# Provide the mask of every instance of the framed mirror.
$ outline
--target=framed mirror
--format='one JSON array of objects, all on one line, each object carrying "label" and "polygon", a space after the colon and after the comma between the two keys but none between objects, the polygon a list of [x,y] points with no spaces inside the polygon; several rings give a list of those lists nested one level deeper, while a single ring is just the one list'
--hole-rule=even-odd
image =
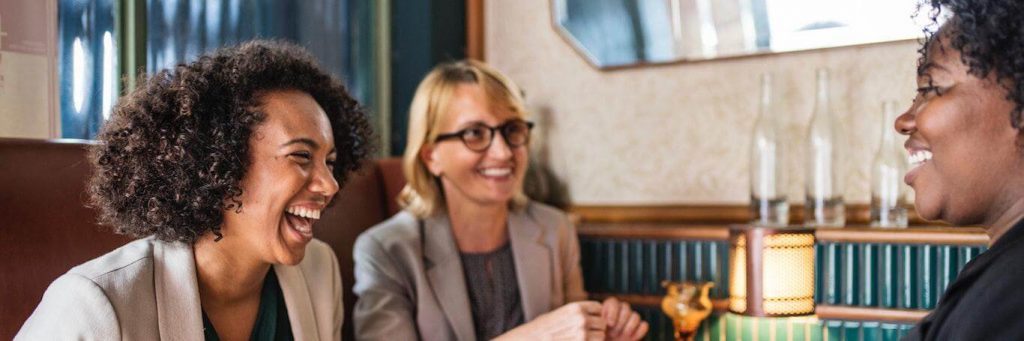
[{"label": "framed mirror", "polygon": [[917,0],[609,0],[551,0],[553,26],[568,43],[591,64],[600,69],[610,69],[641,65],[692,61],[854,45],[919,38],[928,15],[924,12],[916,20]]}]

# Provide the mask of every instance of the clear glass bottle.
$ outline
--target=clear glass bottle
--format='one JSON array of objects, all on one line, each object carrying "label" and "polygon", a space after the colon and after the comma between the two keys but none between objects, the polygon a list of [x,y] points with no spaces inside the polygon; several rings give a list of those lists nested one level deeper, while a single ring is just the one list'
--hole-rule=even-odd
[{"label": "clear glass bottle", "polygon": [[806,181],[805,224],[809,227],[842,227],[845,223],[845,209],[843,195],[842,177],[840,173],[840,130],[838,126],[838,119],[833,114],[830,108],[829,81],[828,70],[819,68],[816,75],[816,97],[813,115],[808,130],[806,144]]},{"label": "clear glass bottle", "polygon": [[781,227],[788,225],[789,205],[786,194],[787,188],[785,178],[785,155],[782,142],[779,121],[772,109],[772,78],[770,74],[763,74],[761,78],[761,91],[759,113],[753,130],[750,151],[750,205],[753,217],[751,224],[760,226]]},{"label": "clear glass bottle", "polygon": [[903,177],[908,167],[904,150],[897,137],[897,133],[893,125],[896,119],[897,107],[896,103],[892,101],[883,102],[883,115],[881,141],[872,163],[871,184],[871,227],[907,227],[907,210],[905,200],[907,189],[903,181]]}]

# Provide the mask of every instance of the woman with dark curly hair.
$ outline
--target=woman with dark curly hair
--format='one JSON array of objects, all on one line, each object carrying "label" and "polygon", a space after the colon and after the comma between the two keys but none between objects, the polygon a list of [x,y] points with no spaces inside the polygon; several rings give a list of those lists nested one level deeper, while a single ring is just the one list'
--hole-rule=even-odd
[{"label": "woman with dark curly hair", "polygon": [[89,189],[102,223],[113,226],[118,233],[142,238],[71,270],[51,284],[38,307],[19,332],[18,339],[276,339],[339,339],[343,314],[340,276],[335,253],[323,242],[313,239],[313,225],[349,175],[370,155],[370,128],[363,112],[338,81],[327,74],[305,50],[287,43],[255,41],[200,57],[197,61],[155,74],[119,102],[90,155],[97,170]]},{"label": "woman with dark curly hair", "polygon": [[949,286],[935,309],[910,332],[906,339],[945,340],[1024,340],[1024,297],[1019,288],[1024,281],[1024,149],[1022,110],[1024,105],[1024,2],[1017,0],[931,0],[930,7],[933,21],[948,11],[949,19],[922,45],[918,73],[918,94],[909,110],[896,119],[896,130],[909,137],[906,145],[912,165],[904,180],[915,189],[917,211],[925,219],[939,219],[955,225],[979,225],[985,227],[990,238],[990,248],[969,263]]}]

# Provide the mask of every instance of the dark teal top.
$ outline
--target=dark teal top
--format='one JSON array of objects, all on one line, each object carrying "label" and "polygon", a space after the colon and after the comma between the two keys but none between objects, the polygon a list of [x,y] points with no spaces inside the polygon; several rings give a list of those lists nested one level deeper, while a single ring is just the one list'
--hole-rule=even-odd
[{"label": "dark teal top", "polygon": [[[261,292],[258,313],[250,338],[255,341],[284,340],[293,341],[293,337],[286,307],[281,289],[274,270],[271,268],[266,276]],[[205,340],[210,341],[220,341],[215,329],[204,310],[202,316]]]}]

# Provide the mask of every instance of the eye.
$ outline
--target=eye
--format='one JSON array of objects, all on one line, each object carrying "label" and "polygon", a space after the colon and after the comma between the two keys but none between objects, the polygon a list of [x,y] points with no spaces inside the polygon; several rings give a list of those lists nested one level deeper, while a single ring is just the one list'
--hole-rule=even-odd
[{"label": "eye", "polygon": [[329,169],[333,171],[337,162],[335,159],[329,159],[325,161],[328,168]]},{"label": "eye", "polygon": [[289,158],[290,158],[303,165],[307,164],[312,161],[312,156],[310,152],[304,151],[300,151],[289,154]]},{"label": "eye", "polygon": [[481,126],[476,126],[465,129],[462,134],[462,138],[467,141],[474,141],[483,140],[489,132],[489,129]]}]

